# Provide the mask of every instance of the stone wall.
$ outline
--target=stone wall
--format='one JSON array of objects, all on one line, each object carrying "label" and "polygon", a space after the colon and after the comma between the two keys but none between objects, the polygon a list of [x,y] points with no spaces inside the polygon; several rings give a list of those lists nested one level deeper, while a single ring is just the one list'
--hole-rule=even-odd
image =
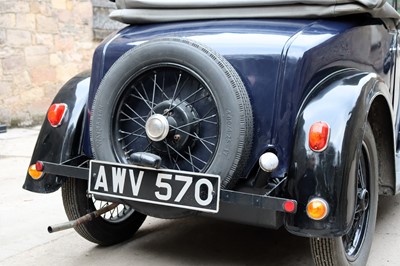
[{"label": "stone wall", "polygon": [[92,55],[97,43],[93,41],[93,33],[92,24],[93,19],[92,4],[90,0],[0,0],[0,124],[6,124],[10,126],[25,126],[41,123],[48,108],[53,98],[59,89],[66,81],[79,72],[90,68]]}]

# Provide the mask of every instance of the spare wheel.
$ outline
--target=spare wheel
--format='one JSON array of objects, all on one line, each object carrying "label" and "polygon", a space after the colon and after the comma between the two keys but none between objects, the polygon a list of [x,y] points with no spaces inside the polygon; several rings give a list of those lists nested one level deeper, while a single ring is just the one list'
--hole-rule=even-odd
[{"label": "spare wheel", "polygon": [[[245,88],[239,76],[230,63],[217,53],[204,45],[194,41],[182,38],[163,38],[146,42],[130,50],[118,59],[106,74],[99,87],[94,100],[91,115],[90,128],[92,149],[96,159],[130,164],[129,155],[136,152],[149,152],[159,155],[162,159],[162,168],[214,174],[221,176],[221,184],[223,188],[232,188],[241,174],[251,149],[253,130],[253,120],[250,102]],[[149,215],[164,218],[173,218],[185,216],[192,213],[191,211],[137,202],[129,202],[136,210]],[[168,125],[168,130],[155,136],[150,135],[146,128],[146,121],[158,119]]]}]

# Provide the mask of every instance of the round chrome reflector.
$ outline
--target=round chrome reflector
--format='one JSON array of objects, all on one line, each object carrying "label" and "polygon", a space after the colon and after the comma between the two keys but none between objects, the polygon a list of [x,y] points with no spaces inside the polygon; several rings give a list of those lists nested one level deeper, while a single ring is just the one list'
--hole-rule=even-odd
[{"label": "round chrome reflector", "polygon": [[266,152],[268,153],[264,153],[259,159],[259,164],[262,170],[266,172],[271,172],[275,170],[278,167],[279,161],[278,157],[273,153],[271,152]]},{"label": "round chrome reflector", "polygon": [[169,123],[166,117],[160,114],[153,114],[147,121],[145,127],[146,133],[149,138],[154,141],[161,141],[165,139],[168,134],[169,130]]}]

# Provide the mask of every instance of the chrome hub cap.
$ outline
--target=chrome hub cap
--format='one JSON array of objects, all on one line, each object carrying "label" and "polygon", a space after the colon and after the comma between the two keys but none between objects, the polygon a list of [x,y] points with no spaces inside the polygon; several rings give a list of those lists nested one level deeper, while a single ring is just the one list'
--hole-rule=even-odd
[{"label": "chrome hub cap", "polygon": [[145,130],[148,138],[156,142],[164,140],[167,136],[169,131],[169,123],[167,119],[167,118],[160,114],[155,114],[151,116],[150,116],[147,121],[145,126]]}]

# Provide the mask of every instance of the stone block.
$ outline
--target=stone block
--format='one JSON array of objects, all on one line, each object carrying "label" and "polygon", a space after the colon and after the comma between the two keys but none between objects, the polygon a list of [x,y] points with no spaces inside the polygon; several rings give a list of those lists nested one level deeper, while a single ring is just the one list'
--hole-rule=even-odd
[{"label": "stone block", "polygon": [[5,44],[6,42],[6,30],[4,29],[0,29],[0,45]]},{"label": "stone block", "polygon": [[7,58],[19,52],[14,52],[17,50],[21,50],[20,53],[22,53],[22,50],[21,49],[17,49],[13,47],[5,46],[0,49],[0,59],[5,58]]},{"label": "stone block", "polygon": [[26,64],[24,56],[21,54],[18,54],[11,56],[2,60],[3,73],[6,74],[17,74],[23,71],[25,67],[25,63]]},{"label": "stone block", "polygon": [[5,104],[0,101],[0,120],[2,124],[4,124],[9,125],[11,120],[11,113],[9,109]]},{"label": "stone block", "polygon": [[44,96],[44,92],[43,88],[30,88],[32,89],[22,91],[20,94],[20,96],[21,102],[28,103],[32,103],[32,104],[37,100],[39,100],[43,98]]},{"label": "stone block", "polygon": [[67,8],[67,10],[72,11],[74,7],[74,2],[76,1],[67,0],[66,4]]},{"label": "stone block", "polygon": [[0,14],[9,13],[26,13],[30,12],[30,5],[28,1],[1,1],[0,8]]},{"label": "stone block", "polygon": [[74,36],[64,36],[56,35],[54,38],[54,43],[56,52],[57,51],[70,51],[73,49],[75,41],[73,37]]},{"label": "stone block", "polygon": [[50,64],[49,55],[45,54],[46,55],[29,55],[25,56],[25,60],[26,60],[27,67],[31,68],[35,67],[39,65],[48,65]]},{"label": "stone block", "polygon": [[79,65],[78,65],[74,63],[68,63],[66,64],[60,65],[56,67],[56,71],[57,75],[56,76],[58,81],[64,83],[80,72],[79,69]]},{"label": "stone block", "polygon": [[21,104],[21,99],[19,95],[15,95],[17,96],[10,96],[6,98],[3,99],[4,104],[7,106],[11,107],[11,108],[15,106],[17,106]]},{"label": "stone block", "polygon": [[0,80],[0,100],[2,100],[12,95],[12,82],[8,81],[6,81]]},{"label": "stone block", "polygon": [[26,56],[37,55],[44,55],[49,53],[48,51],[48,47],[47,47],[43,45],[36,45],[32,46],[29,46],[24,49],[24,51]]},{"label": "stone block", "polygon": [[65,10],[60,10],[58,13],[58,22],[63,23],[71,23],[73,22],[72,15],[71,11]]},{"label": "stone block", "polygon": [[50,65],[52,66],[56,66],[62,64],[62,61],[59,55],[55,53],[51,54],[50,55]]},{"label": "stone block", "polygon": [[44,94],[46,98],[48,98],[49,101],[52,100],[57,93],[64,84],[65,83],[59,82],[55,82],[57,83],[52,83],[47,85],[44,89]]},{"label": "stone block", "polygon": [[9,46],[24,46],[31,45],[32,43],[32,39],[31,32],[26,30],[19,30],[7,29],[6,34],[7,37],[6,42]]},{"label": "stone block", "polygon": [[16,15],[13,13],[7,13],[5,14],[1,14],[0,17],[0,24],[2,28],[14,28],[16,25]]},{"label": "stone block", "polygon": [[77,42],[76,45],[77,49],[82,50],[80,49],[86,50],[90,52],[91,51],[96,47],[96,43],[92,41],[88,42],[90,41],[79,41],[81,42]]},{"label": "stone block", "polygon": [[30,30],[34,31],[36,28],[36,24],[35,15],[33,14],[16,14],[16,28],[21,29]]},{"label": "stone block", "polygon": [[67,8],[66,1],[67,0],[51,0],[51,6],[56,9],[65,9]]},{"label": "stone block", "polygon": [[46,33],[58,33],[58,28],[57,17],[55,16],[50,16],[52,17],[42,15],[38,14],[40,15],[36,15],[36,17],[37,29],[36,27],[37,32]]},{"label": "stone block", "polygon": [[[24,91],[31,88],[32,87],[31,80],[29,74],[27,70],[24,70],[24,71],[17,75],[14,75],[13,78],[13,83],[16,88],[18,88],[18,89],[14,91],[18,91],[17,93],[18,95],[19,91]],[[14,94],[15,96],[15,93]]]},{"label": "stone block", "polygon": [[54,15],[53,12],[53,10],[49,2],[47,1],[30,1],[30,12],[34,14],[39,14],[47,16],[51,16]]},{"label": "stone block", "polygon": [[91,20],[93,16],[93,14],[92,5],[90,1],[86,1],[88,2],[81,2],[78,4],[74,6],[74,12],[75,16],[85,19]]},{"label": "stone block", "polygon": [[54,68],[54,67],[47,65],[39,65],[31,70],[30,75],[31,73],[31,78],[32,84],[37,85],[42,85],[45,83],[52,82],[56,82],[56,72]]},{"label": "stone block", "polygon": [[42,45],[46,46],[49,50],[53,50],[54,46],[54,39],[53,34],[41,33],[36,33],[34,36],[34,44],[38,45]]}]

